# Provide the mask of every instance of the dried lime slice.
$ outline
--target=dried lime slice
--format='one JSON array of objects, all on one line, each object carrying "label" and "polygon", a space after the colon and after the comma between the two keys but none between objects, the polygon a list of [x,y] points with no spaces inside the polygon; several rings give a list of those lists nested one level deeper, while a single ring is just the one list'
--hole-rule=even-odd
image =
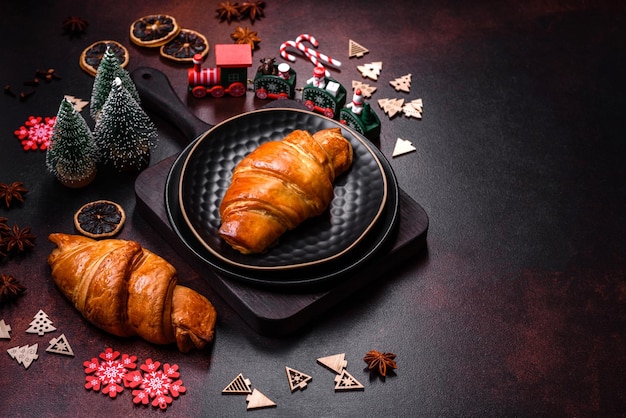
[{"label": "dried lime slice", "polygon": [[129,52],[123,45],[116,41],[110,40],[105,40],[101,41],[98,41],[85,48],[81,54],[79,62],[81,68],[94,77],[97,73],[97,69],[106,51],[107,47],[110,47],[117,57],[122,68],[126,67],[129,61]]},{"label": "dried lime slice", "polygon": [[77,230],[84,235],[93,238],[103,238],[113,236],[119,232],[123,226],[126,218],[123,208],[117,203],[107,200],[98,200],[84,205],[74,214],[74,223]]},{"label": "dried lime slice", "polygon": [[163,14],[155,14],[142,17],[133,22],[130,27],[130,38],[132,42],[140,46],[149,47],[158,47],[165,44],[174,38],[179,32],[181,28],[174,17]]}]

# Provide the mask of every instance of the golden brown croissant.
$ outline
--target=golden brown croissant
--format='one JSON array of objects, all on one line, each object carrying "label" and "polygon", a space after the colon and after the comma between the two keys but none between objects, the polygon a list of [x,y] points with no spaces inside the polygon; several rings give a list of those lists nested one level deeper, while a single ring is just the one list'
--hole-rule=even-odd
[{"label": "golden brown croissant", "polygon": [[187,352],[195,347],[201,348],[211,341],[216,320],[216,311],[210,302],[196,291],[177,284],[176,270],[172,265],[159,256],[140,246],[137,242],[117,239],[95,240],[84,236],[53,233],[48,238],[57,245],[48,258],[55,284],[86,319],[96,326],[115,335],[124,337],[139,336],[152,343],[165,344],[176,342],[180,351]]},{"label": "golden brown croissant", "polygon": [[347,170],[352,163],[353,151],[350,142],[342,136],[340,127],[320,131],[312,135],[306,131],[300,130],[293,131],[282,140],[264,143],[243,159],[234,169],[231,183],[224,196],[219,208],[222,223],[219,232],[220,236],[235,249],[244,254],[261,253],[271,246],[286,231],[294,228],[307,219],[322,214],[329,205],[333,197],[333,180]]}]

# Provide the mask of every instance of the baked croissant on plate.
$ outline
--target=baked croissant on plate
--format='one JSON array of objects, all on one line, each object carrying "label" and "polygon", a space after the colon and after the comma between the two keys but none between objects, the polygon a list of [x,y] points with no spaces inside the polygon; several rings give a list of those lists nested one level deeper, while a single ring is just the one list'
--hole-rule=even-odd
[{"label": "baked croissant on plate", "polygon": [[219,234],[230,246],[244,254],[262,253],[276,242],[283,233],[294,228],[307,219],[322,214],[328,207],[333,197],[333,183],[335,178],[347,170],[352,165],[353,151],[350,142],[342,136],[340,128],[332,128],[319,131],[312,135],[305,130],[295,130],[282,140],[263,143],[238,163],[233,172],[231,183],[224,196],[219,208],[221,219]]},{"label": "baked croissant on plate", "polygon": [[187,352],[195,347],[202,348],[213,339],[213,333],[216,320],[216,311],[210,302],[203,296],[191,289],[177,284],[176,270],[172,265],[159,256],[142,247],[138,242],[116,239],[95,240],[84,236],[53,233],[48,239],[57,245],[48,257],[53,279],[56,285],[86,319],[96,326],[108,332],[121,337],[139,336],[152,343],[161,344],[176,343],[180,352]]}]

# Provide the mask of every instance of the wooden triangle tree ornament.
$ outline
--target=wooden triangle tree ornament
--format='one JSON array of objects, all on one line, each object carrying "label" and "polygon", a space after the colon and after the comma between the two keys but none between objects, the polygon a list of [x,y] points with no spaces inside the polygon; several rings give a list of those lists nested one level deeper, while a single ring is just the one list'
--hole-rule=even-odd
[{"label": "wooden triangle tree ornament", "polygon": [[49,343],[49,346],[46,350],[46,352],[54,353],[63,355],[74,356],[74,353],[65,335],[63,334],[57,338],[52,338]]},{"label": "wooden triangle tree ornament", "polygon": [[335,391],[360,390],[364,390],[364,386],[351,375],[347,370],[343,370],[341,374],[337,375],[334,379],[336,383],[335,387]]},{"label": "wooden triangle tree ornament", "polygon": [[10,333],[11,329],[10,325],[6,324],[3,318],[1,321],[0,319],[0,339],[11,339]]},{"label": "wooden triangle tree ornament", "polygon": [[27,369],[32,363],[32,362],[38,358],[37,349],[38,351],[38,343],[30,346],[26,345],[19,347],[14,347],[7,350],[8,354],[20,364],[21,364]]},{"label": "wooden triangle tree ornament", "polygon": [[222,394],[248,394],[252,393],[251,386],[251,381],[243,376],[241,372],[222,390]]},{"label": "wooden triangle tree ornament", "polygon": [[358,70],[364,78],[369,78],[376,81],[382,70],[383,62],[374,62],[358,66],[357,67]]},{"label": "wooden triangle tree ornament", "polygon": [[415,151],[417,150],[409,140],[405,140],[401,138],[397,138],[397,140],[393,150],[392,157],[396,157],[401,155]]},{"label": "wooden triangle tree ornament", "polygon": [[390,84],[394,87],[396,91],[402,91],[408,93],[410,92],[411,84],[411,74],[407,74],[403,76],[390,81]]},{"label": "wooden triangle tree ornament", "polygon": [[363,55],[369,52],[369,50],[351,39],[349,41],[349,58],[351,58],[355,57],[359,58],[363,57]]},{"label": "wooden triangle tree ornament", "polygon": [[297,389],[303,390],[307,386],[308,382],[312,380],[312,377],[306,374],[286,366],[286,370],[287,378],[289,383],[290,389],[293,393]]},{"label": "wooden triangle tree ornament", "polygon": [[248,402],[247,409],[253,409],[271,407],[275,407],[277,404],[255,388],[251,394],[247,395],[246,402]]},{"label": "wooden triangle tree ornament", "polygon": [[338,354],[320,358],[317,359],[317,362],[338,374],[341,374],[343,370],[347,367],[347,362],[345,359],[345,353],[340,353],[342,354]]}]

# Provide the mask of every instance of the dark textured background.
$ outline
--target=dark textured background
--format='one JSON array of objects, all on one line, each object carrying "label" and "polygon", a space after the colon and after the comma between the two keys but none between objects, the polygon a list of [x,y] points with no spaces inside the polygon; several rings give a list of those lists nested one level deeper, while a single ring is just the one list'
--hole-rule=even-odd
[{"label": "dark textured background", "polygon": [[[90,2],[24,0],[0,5],[0,82],[19,92],[37,68],[54,68],[63,79],[41,84],[27,101],[0,96],[0,182],[23,181],[30,190],[24,204],[0,209],[0,215],[21,226],[30,225],[37,238],[35,250],[23,256],[0,261],[0,273],[13,275],[29,288],[15,305],[0,307],[0,317],[13,328],[11,340],[0,340],[0,351],[19,345],[39,343],[39,358],[27,369],[0,353],[0,416],[154,415],[152,408],[134,407],[128,389],[115,400],[85,389],[82,363],[108,348],[179,365],[187,391],[166,410],[169,416],[435,416],[624,416],[626,291],[624,130],[626,9],[621,1],[417,1],[306,2],[269,0],[262,20],[240,22],[256,31],[262,41],[253,58],[277,56],[281,42],[309,32],[321,42],[319,50],[344,62],[332,75],[347,86],[361,78],[355,65],[381,60],[384,66],[378,82],[363,80],[378,88],[371,101],[383,121],[380,148],[390,160],[403,190],[423,206],[430,218],[428,248],[288,338],[260,337],[237,315],[135,209],[134,176],[102,172],[93,184],[82,190],[66,190],[44,170],[45,153],[23,151],[13,133],[30,116],[54,116],[64,93],[89,100],[93,78],[78,68],[78,55],[88,44],[101,39],[117,39],[131,50],[130,70],[147,64],[166,72],[179,96],[197,116],[210,123],[265,105],[250,94],[244,99],[195,100],[186,93],[186,67],[163,61],[157,52],[132,45],[127,36],[131,21],[149,13],[170,13],[185,27],[203,32],[211,44],[228,43],[236,25],[215,19],[216,1]],[[157,347],[136,339],[124,340],[105,334],[84,321],[54,287],[45,259],[53,246],[45,239],[50,232],[73,232],[72,213],[85,202],[102,198],[117,200],[128,212],[128,221],[119,238],[134,239],[171,261],[179,269],[181,282],[200,291],[213,301],[219,314],[215,343],[206,351],[182,355],[173,347]],[[43,308],[69,340],[77,356],[71,358],[45,353],[50,334],[40,338],[23,332],[36,311]],[[364,392],[334,393],[331,373],[315,363],[316,358],[345,351],[349,369],[365,386]],[[246,413],[244,397],[222,396],[221,391],[240,371],[279,406]],[[422,121],[384,115],[374,100],[393,97],[423,98],[424,117]],[[364,372],[362,357],[370,348],[397,353],[398,371],[383,381]],[[151,159],[153,164],[181,150],[187,140],[173,127],[153,115],[161,140]],[[290,393],[283,368],[287,365],[314,376],[305,391]],[[70,14],[89,20],[86,35],[72,39],[62,34],[61,22]],[[397,137],[412,141],[418,152],[391,159],[393,146]],[[388,81],[411,72],[411,93],[394,92]],[[371,50],[362,59],[347,59],[349,38]],[[300,58],[294,65],[303,83],[313,66]]]}]

